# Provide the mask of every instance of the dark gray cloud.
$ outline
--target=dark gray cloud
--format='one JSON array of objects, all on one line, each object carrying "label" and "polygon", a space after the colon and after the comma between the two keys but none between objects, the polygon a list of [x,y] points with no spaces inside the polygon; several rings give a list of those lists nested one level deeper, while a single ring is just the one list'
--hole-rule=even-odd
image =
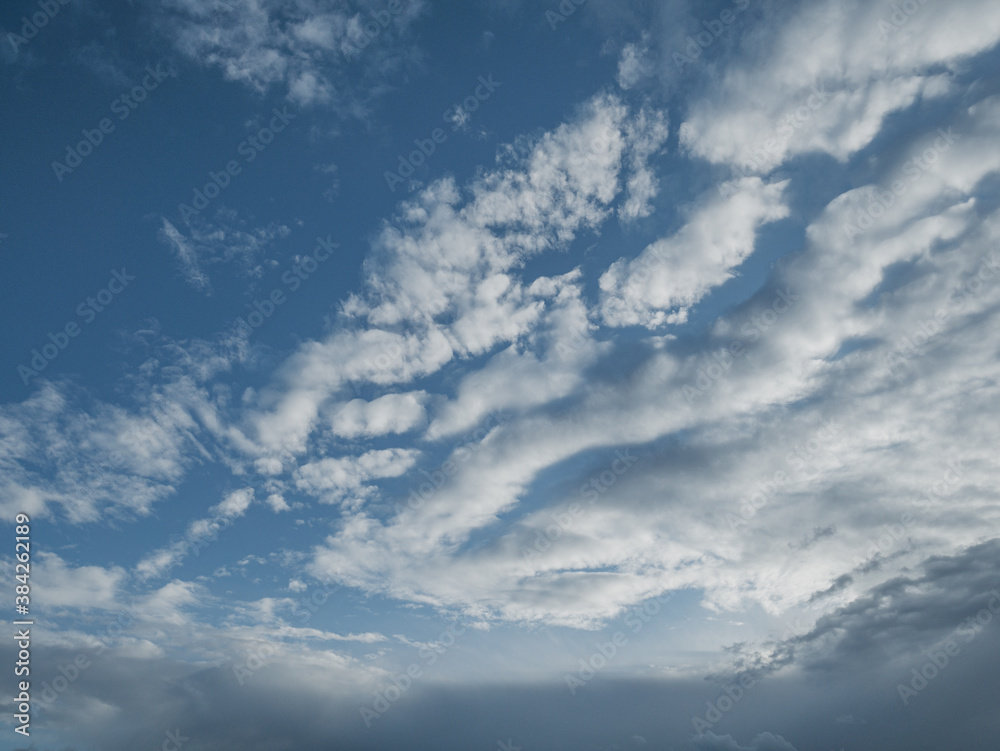
[{"label": "dark gray cloud", "polygon": [[740,745],[731,735],[721,736],[709,733],[696,737],[693,742],[698,751],[796,751],[794,747],[780,736],[776,736],[768,732],[759,735],[753,739],[749,746]]},{"label": "dark gray cloud", "polygon": [[[865,596],[821,618],[813,631],[788,643],[790,659],[795,659],[809,670],[841,670],[874,660],[893,661],[951,638],[967,644],[986,629],[1000,613],[1000,540],[990,540],[952,557],[931,557],[920,573],[898,576],[874,588]],[[984,610],[989,615],[976,622],[976,616]]]},{"label": "dark gray cloud", "polygon": [[[654,747],[704,751],[790,751],[849,748],[853,751],[907,751],[944,748],[992,751],[1000,731],[1000,681],[995,670],[1000,651],[1000,542],[998,538],[947,557],[933,557],[918,571],[888,581],[819,620],[812,632],[769,646],[773,659],[749,670],[754,682],[741,692],[737,675],[704,680],[615,680],[598,677],[572,696],[560,680],[515,685],[416,683],[368,728],[358,709],[374,699],[367,689],[349,686],[333,668],[302,668],[277,660],[240,686],[230,666],[189,665],[164,657],[122,657],[112,653],[94,663],[36,717],[39,751],[63,749],[51,731],[71,732],[75,742],[108,751],[160,748],[167,730],[185,735],[184,751],[293,749],[307,751],[337,747],[364,749],[496,749],[509,741],[524,750],[626,747],[638,735]],[[51,647],[37,650],[37,691],[75,658],[74,651]],[[911,684],[913,671],[939,660],[949,639],[959,648],[905,704],[897,686]],[[697,733],[692,719],[706,717],[712,726]],[[1,660],[12,661],[11,649],[5,645]]]}]

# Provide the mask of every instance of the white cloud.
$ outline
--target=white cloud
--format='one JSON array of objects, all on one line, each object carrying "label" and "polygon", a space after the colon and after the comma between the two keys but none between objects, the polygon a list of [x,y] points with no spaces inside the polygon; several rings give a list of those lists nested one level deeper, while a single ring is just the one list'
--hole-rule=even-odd
[{"label": "white cloud", "polygon": [[262,457],[254,461],[254,467],[257,472],[266,475],[280,475],[284,469],[281,461],[274,457]]},{"label": "white cloud", "polygon": [[214,515],[231,519],[243,516],[255,496],[253,488],[243,488],[229,493],[221,502],[210,510]]},{"label": "white cloud", "polygon": [[369,437],[393,434],[405,433],[423,424],[426,418],[424,403],[427,397],[426,392],[411,392],[398,394],[387,394],[370,401],[355,399],[339,405],[334,405],[330,410],[331,429],[334,435],[345,438]]},{"label": "white cloud", "polygon": [[391,14],[385,7],[358,0],[336,0],[319,9],[311,0],[228,0],[225,7],[186,0],[170,0],[155,9],[155,23],[159,32],[170,38],[179,52],[195,62],[220,69],[227,80],[239,81],[262,93],[275,85],[284,88],[290,100],[301,106],[320,104],[333,107],[344,115],[364,115],[371,99],[387,88],[375,82],[397,74],[417,56],[408,39],[411,25],[423,14],[426,5],[419,0],[399,4],[399,11]]},{"label": "white cloud", "polygon": [[620,207],[618,213],[621,218],[627,221],[652,215],[652,208],[649,202],[656,196],[658,189],[658,181],[649,162],[652,157],[662,150],[669,134],[669,127],[665,113],[644,108],[626,127],[627,140],[629,144],[629,163],[632,171],[627,179],[626,188],[627,199]]},{"label": "white cloud", "polygon": [[788,182],[766,184],[758,178],[743,178],[721,187],[722,191],[709,191],[689,211],[689,216],[683,227],[673,236],[659,240],[648,247],[636,259],[616,261],[600,279],[602,317],[611,326],[642,325],[652,328],[667,323],[681,323],[687,320],[688,312],[705,294],[731,277],[738,266],[753,252],[759,226],[788,216],[788,210],[783,201],[783,191]]},{"label": "white cloud", "polygon": [[[307,344],[288,362],[278,383],[262,394],[262,410],[251,419],[263,451],[301,453],[317,423],[321,406],[350,381],[367,381],[388,386],[434,372],[456,356],[478,355],[525,335],[537,326],[544,307],[517,279],[514,271],[530,256],[567,245],[580,231],[597,227],[613,213],[613,202],[620,193],[622,169],[640,170],[662,142],[666,125],[662,115],[646,110],[631,118],[624,103],[603,93],[586,102],[575,119],[541,136],[516,167],[485,172],[464,192],[448,177],[431,184],[413,199],[403,203],[398,216],[381,230],[366,265],[366,294],[352,296],[342,307],[348,321],[368,322],[366,331],[340,327],[326,341]],[[640,180],[630,189],[636,215],[655,190],[653,180]]]},{"label": "white cloud", "polygon": [[272,224],[266,227],[246,228],[233,211],[223,209],[218,211],[211,222],[194,216],[185,226],[187,236],[168,219],[161,218],[160,240],[172,250],[188,283],[205,294],[212,294],[212,285],[205,267],[232,262],[240,266],[244,276],[257,278],[263,274],[264,253],[277,239],[287,237],[291,231],[287,226]]},{"label": "white cloud", "polygon": [[[306,342],[286,361],[273,381],[231,409],[246,435],[227,423],[204,381],[233,361],[215,350],[192,352],[175,389],[147,393],[166,420],[100,407],[101,420],[72,422],[58,389],[42,391],[30,408],[48,416],[47,448],[15,409],[1,425],[5,466],[18,467],[47,451],[73,458],[70,436],[89,449],[120,445],[116,425],[134,427],[127,463],[146,472],[164,495],[182,478],[188,457],[213,457],[195,434],[215,436],[232,471],[265,474],[262,496],[275,513],[288,509],[291,488],[341,506],[332,534],[312,553],[308,573],[413,602],[460,611],[475,619],[594,626],[635,602],[668,589],[697,588],[716,611],[757,606],[772,614],[818,599],[835,602],[931,554],[967,544],[997,519],[992,491],[994,427],[969,422],[994,411],[997,287],[986,286],[957,306],[953,289],[978,274],[1000,236],[996,211],[978,190],[1000,167],[995,99],[981,100],[952,117],[956,138],[855,238],[843,231],[937,135],[897,135],[894,156],[867,164],[880,183],[849,189],[809,218],[800,249],[775,267],[763,288],[714,323],[702,343],[609,328],[683,322],[691,308],[731,277],[753,251],[761,225],[788,216],[796,181],[741,177],[695,200],[678,232],[656,241],[637,258],[616,261],[601,279],[598,311],[590,310],[582,270],[525,280],[525,263],[546,251],[563,249],[583,232],[600,230],[615,214],[624,221],[649,215],[658,184],[651,163],[666,141],[666,116],[646,109],[634,114],[619,98],[601,93],[585,104],[574,119],[539,137],[523,160],[483,172],[464,188],[444,177],[405,202],[375,237],[362,292],[346,301],[333,331],[323,340]],[[884,114],[921,94],[945,95],[946,74],[891,70],[852,94],[841,87],[812,116],[813,136],[799,128],[775,159],[817,147],[842,158],[870,141],[884,127]],[[190,524],[186,538],[146,556],[136,568],[142,579],[160,575],[247,510],[257,491],[248,485]],[[451,453],[453,473],[419,464],[441,458],[409,448],[371,448],[367,440],[428,427],[422,438],[434,442],[472,428],[499,407],[512,416]],[[961,479],[921,507],[923,523],[862,571],[853,560],[908,509],[915,493],[940,483],[953,453],[965,463]],[[690,114],[687,145],[710,160],[729,161],[722,132],[753,116],[737,107],[720,119],[719,132],[694,127],[709,101]],[[525,556],[552,525],[553,513],[607,475],[613,482],[552,543]],[[409,475],[433,485],[433,500],[389,513],[388,480]],[[41,487],[20,469],[10,484],[23,497],[45,503],[68,497],[69,483]],[[900,364],[889,360],[941,308],[947,320]],[[780,469],[790,475],[748,519],[728,523]],[[851,431],[820,442],[800,468],[792,458],[830,418]],[[763,121],[799,106],[778,95],[765,102]],[[625,474],[612,469],[626,448],[644,457]],[[455,366],[436,387],[412,382],[451,364]],[[379,387],[370,401],[345,396],[356,383]],[[353,455],[327,456],[334,438],[351,439]],[[812,78],[795,69],[787,95],[794,97]],[[191,590],[177,586],[161,595],[186,607]],[[73,510],[77,521],[99,509],[90,497]],[[860,115],[853,125],[830,125],[834,113]],[[325,37],[318,26],[300,32],[314,44]],[[742,354],[718,355],[738,340]],[[958,502],[969,514],[948,515]]]},{"label": "white cloud", "polygon": [[747,38],[739,53],[715,76],[705,82],[706,95],[694,102],[680,130],[681,141],[693,154],[715,163],[726,163],[751,173],[765,173],[797,154],[820,151],[843,161],[870,143],[889,114],[909,107],[920,98],[939,98],[954,90],[953,78],[967,58],[992,48],[1000,38],[1000,20],[988,0],[942,5],[929,2],[907,17],[905,25],[886,34],[893,8],[861,1],[825,0],[766,12],[769,22]]},{"label": "white cloud", "polygon": [[1,483],[7,487],[4,497],[26,505],[19,508],[8,506],[11,515],[30,506],[36,514],[52,513],[52,506],[60,507],[71,522],[92,521],[104,514],[148,514],[153,504],[173,492],[173,484],[181,478],[192,460],[189,450],[197,456],[201,448],[196,437],[204,420],[211,423],[217,408],[190,379],[183,377],[162,387],[137,393],[140,409],[132,413],[119,406],[91,399],[65,384],[39,383],[37,390],[25,401],[0,407],[0,467],[4,468]]},{"label": "white cloud", "polygon": [[298,489],[315,496],[325,503],[336,503],[345,502],[349,507],[356,508],[375,492],[374,486],[365,484],[372,480],[401,476],[414,465],[419,455],[419,451],[408,449],[371,450],[357,457],[327,458],[302,465],[295,473],[295,482]]},{"label": "white cloud", "polygon": [[527,292],[546,303],[546,312],[537,330],[527,337],[523,345],[512,345],[492,356],[486,364],[464,377],[457,387],[456,398],[439,406],[427,433],[427,438],[434,439],[471,429],[493,411],[508,409],[528,410],[573,393],[583,385],[583,367],[598,360],[603,347],[593,340],[591,322],[580,289],[581,273],[577,270],[560,277],[536,279]]},{"label": "white cloud", "polygon": [[622,89],[631,89],[651,72],[649,61],[644,58],[644,50],[641,44],[629,43],[623,48],[618,65],[617,82]]},{"label": "white cloud", "polygon": [[211,290],[209,278],[206,273],[202,270],[197,251],[186,237],[168,220],[164,217],[160,234],[161,240],[168,244],[173,251],[189,284],[203,291]]},{"label": "white cloud", "polygon": [[104,568],[99,566],[71,566],[57,554],[42,551],[35,553],[33,559],[34,569],[31,581],[32,592],[37,600],[53,611],[64,608],[92,608],[108,610],[117,608],[117,599],[127,578],[124,570],[119,567]]},{"label": "white cloud", "polygon": [[140,598],[133,610],[139,618],[149,621],[174,625],[187,625],[192,620],[186,611],[207,604],[208,595],[204,588],[193,583],[174,580]]},{"label": "white cloud", "polygon": [[283,496],[274,492],[266,498],[266,502],[273,511],[277,513],[290,510],[291,508]]},{"label": "white cloud", "polygon": [[192,552],[196,553],[218,537],[219,532],[233,524],[235,519],[242,517],[254,499],[254,489],[248,487],[229,492],[220,503],[209,509],[211,516],[194,520],[189,524],[184,536],[170,545],[153,551],[145,556],[136,566],[136,572],[142,580],[164,576],[169,569],[179,564]]},{"label": "white cloud", "polygon": [[[608,356],[628,355],[634,363],[624,377],[577,386],[556,412],[548,401],[505,421],[423,502],[385,520],[357,510],[318,550],[310,571],[366,590],[462,610],[470,617],[591,626],[616,615],[622,607],[669,589],[700,588],[709,607],[731,611],[756,606],[775,614],[815,601],[825,609],[929,556],[974,543],[986,527],[999,521],[991,485],[996,421],[969,423],[970,414],[991,414],[997,402],[994,353],[1000,345],[994,319],[1000,300],[1000,284],[977,283],[978,293],[957,298],[956,290],[978,275],[988,276],[1000,242],[1000,214],[968,196],[985,177],[1000,170],[992,99],[954,116],[955,139],[867,233],[848,239],[843,226],[871,201],[870,189],[854,189],[836,198],[810,223],[803,251],[787,258],[753,299],[717,321],[706,344],[692,350],[652,336],[639,345],[617,344]],[[711,239],[717,226],[736,235],[735,242],[689,242],[691,260],[708,256],[704,279],[694,276],[685,300],[694,300],[750,252],[757,217],[786,211],[779,195],[788,188],[746,178],[735,192],[707,201],[718,212],[703,234]],[[581,486],[606,474],[611,480],[573,523],[548,538],[554,514],[585,498]],[[942,309],[946,320],[901,367],[888,364],[902,337],[918,331]],[[471,386],[495,368],[494,384],[523,367],[521,359],[506,353],[466,380]],[[645,458],[621,477],[610,471],[615,449],[640,446]],[[918,520],[861,566],[887,524],[895,530],[908,511]],[[572,461],[584,466],[555,493],[542,477]],[[903,144],[901,160],[926,148],[932,135]],[[489,535],[490,545],[466,547],[472,535]],[[735,342],[742,344],[741,354],[712,357]],[[882,179],[891,184],[900,165],[886,164]],[[901,265],[915,270],[886,287]],[[841,427],[831,435],[821,432],[829,419]],[[654,443],[682,434],[683,444]],[[848,583],[818,598],[835,580]],[[724,207],[743,218],[735,228]],[[959,479],[947,462],[961,459]]]}]

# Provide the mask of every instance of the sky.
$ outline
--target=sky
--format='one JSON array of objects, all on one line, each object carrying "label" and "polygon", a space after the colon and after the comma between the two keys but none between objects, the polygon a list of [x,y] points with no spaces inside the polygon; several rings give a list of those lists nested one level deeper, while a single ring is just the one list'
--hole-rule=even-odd
[{"label": "sky", "polygon": [[[16,674],[19,625],[3,643],[3,748],[42,751],[313,751],[317,749],[487,751],[834,751],[995,750],[1000,731],[1000,381],[1000,10],[992,0],[711,0],[11,0],[0,9],[0,337],[0,502],[10,594],[28,597],[30,626],[30,672]],[[15,535],[30,537],[29,556],[16,558]]]}]

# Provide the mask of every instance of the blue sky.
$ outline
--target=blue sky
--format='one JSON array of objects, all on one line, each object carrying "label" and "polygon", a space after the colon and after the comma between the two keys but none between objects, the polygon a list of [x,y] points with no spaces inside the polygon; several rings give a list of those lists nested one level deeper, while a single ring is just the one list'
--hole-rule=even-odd
[{"label": "blue sky", "polygon": [[1000,13],[986,0],[950,3],[544,0],[266,0],[111,2],[10,2],[0,13],[0,257],[4,265],[0,430],[0,514],[32,518],[32,735],[18,735],[9,711],[4,748],[73,749],[555,748],[777,751],[995,747],[999,685],[989,669],[1000,647],[996,477],[1000,205]]}]

